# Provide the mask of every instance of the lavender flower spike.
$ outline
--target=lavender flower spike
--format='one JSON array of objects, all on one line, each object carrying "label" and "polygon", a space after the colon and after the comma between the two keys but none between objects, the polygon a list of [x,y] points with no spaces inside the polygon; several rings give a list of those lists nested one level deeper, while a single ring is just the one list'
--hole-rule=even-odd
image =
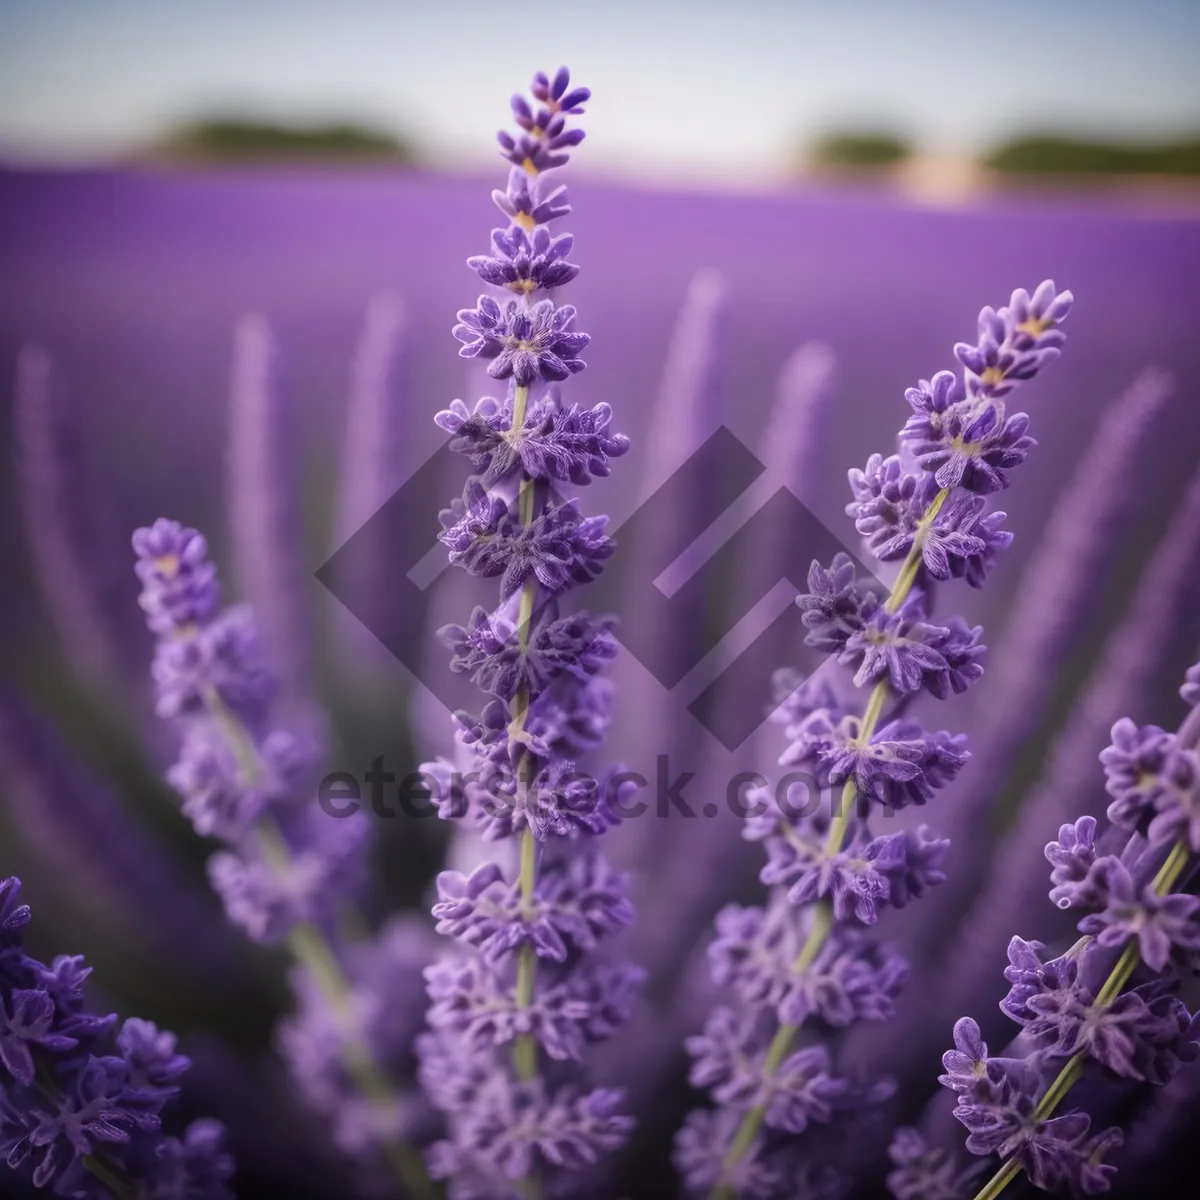
[{"label": "lavender flower spike", "polygon": [[[218,838],[225,846],[209,860],[209,875],[230,920],[256,942],[285,942],[304,970],[299,985],[309,1019],[319,1025],[318,998],[338,1019],[346,1069],[358,1089],[354,1098],[335,1088],[316,1086],[312,1055],[295,1057],[292,1066],[310,1100],[330,1116],[340,1145],[352,1153],[380,1149],[414,1198],[429,1195],[428,1182],[405,1139],[414,1129],[412,1100],[395,1088],[365,1026],[348,1029],[342,1019],[354,1006],[362,982],[352,977],[334,933],[337,912],[357,893],[365,873],[367,824],[360,816],[334,821],[308,804],[319,747],[307,731],[275,724],[276,681],[265,664],[255,621],[248,608],[219,609],[217,577],[202,535],[175,522],[161,519],[134,533],[135,568],[143,587],[140,602],[158,642],[152,668],[158,713],[175,724],[181,736],[179,758],[166,774],[198,834]],[[365,1105],[371,1114],[370,1136],[349,1109]],[[393,1035],[383,1046],[397,1053],[401,1039]]]},{"label": "lavender flower spike", "polygon": [[[798,597],[810,646],[834,654],[849,676],[836,687],[815,675],[798,688],[784,684],[776,712],[789,741],[779,761],[826,791],[839,786],[840,800],[817,814],[764,786],[743,835],[763,844],[768,858],[759,879],[775,892],[766,908],[721,912],[710,952],[715,983],[735,990],[743,1020],[733,1024],[716,1010],[704,1038],[691,1041],[693,1085],[711,1088],[716,1112],[693,1111],[676,1140],[676,1161],[689,1192],[721,1200],[744,1194],[765,1199],[794,1195],[794,1181],[803,1170],[839,1168],[830,1135],[892,1093],[890,1079],[865,1086],[793,1049],[800,1028],[811,1014],[838,1026],[889,1019],[908,967],[901,955],[874,938],[872,929],[886,908],[904,906],[944,880],[948,842],[926,827],[880,836],[869,827],[874,813],[928,802],[955,778],[968,759],[963,737],[926,729],[903,712],[910,697],[926,692],[939,699],[964,691],[982,675],[980,631],[956,616],[934,623],[925,619],[937,584],[957,575],[982,584],[987,564],[1008,541],[983,497],[1008,485],[1008,474],[1033,447],[1025,414],[1008,414],[1000,398],[1057,354],[1061,333],[1038,349],[1029,321],[1060,321],[1070,303],[1048,284],[1039,289],[1035,315],[1025,292],[1014,293],[1012,307],[981,314],[985,362],[962,377],[944,371],[905,393],[914,414],[898,436],[910,444],[917,467],[910,471],[901,458],[873,456],[865,471],[850,472],[852,503],[847,510],[880,560],[904,559],[889,594],[859,577],[848,555],[811,567],[808,592]],[[945,1190],[956,1182],[915,1145],[899,1150],[897,1184],[911,1196],[914,1177]],[[817,1136],[795,1137],[818,1124],[829,1130]]]},{"label": "lavender flower spike", "polygon": [[99,1016],[85,1007],[83,985],[91,971],[78,956],[59,956],[49,966],[29,956],[22,945],[23,930],[30,920],[30,907],[19,903],[20,880],[0,880],[0,1161],[39,1188],[53,1188],[56,1195],[153,1197],[157,1200],[233,1200],[227,1184],[235,1169],[223,1146],[224,1131],[216,1121],[195,1120],[179,1138],[163,1132],[163,1112],[180,1093],[180,1080],[192,1064],[176,1051],[176,1037],[146,1021],[129,1018],[117,1029],[117,1015]]},{"label": "lavender flower spike", "polygon": [[968,1128],[967,1150],[984,1157],[998,1153],[1003,1162],[975,1200],[995,1200],[1021,1171],[1042,1190],[1092,1194],[1108,1192],[1114,1168],[1103,1163],[1104,1153],[1124,1140],[1119,1127],[1094,1136],[1088,1114],[1078,1110],[1055,1114],[1090,1063],[1117,1077],[1162,1085],[1200,1054],[1196,1018],[1175,994],[1184,976],[1193,972],[1200,949],[1200,897],[1174,891],[1196,866],[1187,822],[1175,819],[1176,812],[1194,807],[1200,784],[1200,723],[1192,711],[1175,734],[1121,720],[1113,729],[1114,743],[1101,754],[1114,797],[1103,855],[1097,852],[1094,820],[1082,817],[1047,847],[1056,893],[1082,915],[1077,927],[1084,937],[1064,955],[1052,958],[1042,944],[1013,937],[1005,976],[1011,986],[1001,1010],[1024,1029],[1024,1056],[989,1059],[975,1023],[964,1017],[955,1028],[956,1049],[943,1058],[948,1072],[939,1081],[959,1095],[955,1116]]},{"label": "lavender flower spike", "polygon": [[387,600],[394,591],[396,521],[375,516],[402,483],[406,456],[403,424],[408,353],[405,309],[399,298],[384,292],[371,299],[355,353],[344,429],[335,522],[337,546],[341,546],[346,575],[342,585],[353,602],[343,614],[344,640],[353,655],[348,668],[357,672],[364,665],[371,667],[379,663],[376,638],[369,630],[385,633],[393,620]]},{"label": "lavender flower spike", "polygon": [[294,474],[294,434],[290,399],[286,390],[279,347],[265,318],[257,314],[243,317],[235,329],[229,448],[229,511],[237,515],[232,528],[237,575],[248,598],[259,615],[270,658],[279,673],[285,700],[293,700],[302,692],[309,670],[306,651],[309,620],[304,601],[307,572],[299,560],[298,489]]},{"label": "lavender flower spike", "polygon": [[[717,429],[725,396],[724,381],[729,304],[728,285],[719,271],[701,268],[690,279],[668,346],[661,382],[648,419],[643,501],[677,472],[695,446]],[[687,476],[690,486],[678,505],[656,509],[659,514],[623,551],[632,558],[626,576],[639,595],[642,581],[676,569],[692,538],[692,531],[718,517],[723,498],[697,473]],[[661,839],[712,838],[712,830],[669,821],[652,830],[631,828],[615,833],[613,854],[632,869],[636,889],[658,876],[648,868],[652,862],[663,870],[685,872],[691,882],[704,875],[692,872],[693,854],[681,848],[664,855]],[[617,737],[633,767],[645,774],[659,752],[687,761],[696,753],[697,727],[672,722],[667,713],[617,713]],[[661,678],[680,678],[695,660],[698,632],[704,627],[703,596],[676,596],[680,616],[655,632],[652,667]],[[643,922],[633,936],[640,944],[639,960],[664,964],[666,977],[674,979],[679,951],[691,943],[682,931],[666,923]],[[663,885],[674,895],[673,882]]]},{"label": "lavender flower spike", "polygon": [[93,486],[81,431],[57,364],[39,347],[25,346],[18,355],[14,407],[15,436],[18,449],[17,479],[32,559],[43,599],[72,662],[100,693],[127,685],[136,659],[136,624],[126,618],[127,582],[115,575],[109,550],[115,545],[104,498]]},{"label": "lavender flower spike", "polygon": [[994,783],[1036,724],[1058,664],[1071,648],[1073,630],[1097,570],[1110,545],[1114,527],[1128,513],[1138,489],[1118,486],[1097,487],[1097,480],[1117,480],[1130,468],[1150,426],[1174,387],[1169,373],[1149,367],[1108,407],[1088,447],[1051,512],[1046,528],[1024,572],[988,687],[981,696],[988,735],[981,745],[971,773],[957,789],[948,830],[961,868],[933,904],[928,920],[913,930],[915,957],[927,960],[952,941],[946,934],[959,921],[972,889],[985,875],[980,862],[991,846],[982,812],[993,796]]},{"label": "lavender flower spike", "polygon": [[[451,1200],[520,1200],[531,1195],[575,1195],[601,1158],[622,1145],[631,1127],[618,1090],[591,1086],[581,1063],[589,1046],[610,1036],[630,1015],[642,972],[603,953],[603,943],[633,920],[626,878],[610,867],[592,843],[617,821],[608,785],[576,770],[575,754],[596,744],[608,724],[605,681],[597,674],[615,653],[607,621],[563,612],[569,590],[597,574],[611,549],[602,518],[582,518],[576,506],[552,499],[549,485],[558,478],[586,482],[629,444],[607,432],[610,410],[564,408],[547,384],[580,371],[587,335],[573,331],[574,309],[539,296],[575,273],[565,262],[570,236],[550,237],[543,224],[568,210],[564,189],[546,187],[542,172],[563,165],[583,131],[566,128],[566,117],[581,112],[588,90],[570,89],[567,70],[534,79],[535,106],[515,96],[512,109],[521,134],[500,134],[502,153],[533,181],[514,179],[497,202],[513,223],[492,236],[497,258],[469,260],[484,280],[517,295],[501,302],[485,294],[453,330],[464,355],[488,359],[490,376],[511,380],[505,401],[482,400],[472,414],[459,402],[436,418],[477,471],[462,500],[442,517],[451,561],[475,575],[500,578],[499,607],[442,630],[455,671],[469,674],[487,695],[480,714],[456,713],[457,736],[478,785],[438,798],[440,815],[464,820],[490,840],[519,840],[517,877],[494,861],[438,877],[437,930],[458,942],[458,949],[427,969],[430,1033],[419,1042],[422,1083],[446,1117],[447,1135],[427,1155],[431,1174],[446,1181]],[[440,762],[422,768],[435,781],[452,779],[453,764]]]}]

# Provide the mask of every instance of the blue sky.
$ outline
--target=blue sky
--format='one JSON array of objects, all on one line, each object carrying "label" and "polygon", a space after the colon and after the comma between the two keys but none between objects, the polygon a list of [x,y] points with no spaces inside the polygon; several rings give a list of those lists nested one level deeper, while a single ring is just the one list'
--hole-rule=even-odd
[{"label": "blue sky", "polygon": [[937,151],[970,151],[1012,132],[1036,127],[1148,137],[1200,131],[1200,2],[1196,0],[820,0],[580,0],[513,5],[460,0],[0,0],[0,149],[38,158],[103,157],[152,136],[175,120],[213,111],[239,111],[298,121],[346,116],[410,134],[439,160],[462,164],[478,158],[505,114],[504,97],[539,67],[565,62],[597,93],[587,124],[595,136],[590,163],[613,173],[710,176],[762,175],[781,170],[795,146],[834,124],[890,124]]}]

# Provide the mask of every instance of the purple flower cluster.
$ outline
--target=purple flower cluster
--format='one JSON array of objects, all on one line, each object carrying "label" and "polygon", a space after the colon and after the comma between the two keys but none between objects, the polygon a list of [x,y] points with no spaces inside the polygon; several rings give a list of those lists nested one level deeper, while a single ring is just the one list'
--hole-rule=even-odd
[{"label": "purple flower cluster", "polygon": [[227,1185],[234,1164],[223,1148],[224,1130],[215,1120],[197,1119],[177,1138],[162,1131],[162,1111],[180,1092],[180,1080],[192,1063],[176,1051],[176,1037],[145,1020],[127,1019],[118,1029],[116,1015],[99,1016],[88,1010],[82,990],[91,971],[78,956],[58,956],[49,966],[26,954],[21,936],[30,919],[30,907],[19,903],[20,881],[12,877],[0,883],[0,1161],[54,1194],[92,1200],[109,1200],[116,1186],[128,1200],[224,1200],[233,1196]]},{"label": "purple flower cluster", "polygon": [[[900,455],[871,457],[864,471],[850,471],[850,515],[877,560],[903,562],[890,590],[860,576],[851,556],[839,553],[828,567],[812,563],[807,592],[798,598],[808,645],[833,657],[852,677],[842,689],[811,681],[793,688],[773,714],[787,729],[785,795],[764,786],[743,834],[764,845],[767,859],[759,878],[773,893],[766,907],[722,911],[709,955],[715,982],[734,991],[746,1016],[734,1026],[719,1008],[704,1036],[690,1041],[693,1085],[710,1089],[718,1112],[693,1112],[677,1140],[677,1164],[690,1191],[725,1200],[739,1194],[766,1199],[795,1194],[792,1182],[799,1169],[839,1167],[828,1153],[840,1106],[830,1098],[854,1093],[856,1119],[863,1117],[864,1097],[886,1098],[891,1081],[855,1088],[822,1057],[818,1104],[805,1070],[814,1049],[795,1046],[801,1027],[811,1016],[835,1026],[889,1019],[908,967],[900,953],[874,939],[873,928],[888,908],[900,908],[943,880],[948,843],[925,826],[879,837],[870,828],[871,813],[924,804],[955,779],[968,757],[963,736],[927,729],[905,711],[924,692],[940,700],[969,688],[983,674],[981,630],[958,618],[930,620],[934,585],[958,576],[980,587],[997,554],[1012,539],[1000,526],[1005,514],[987,511],[986,496],[1007,486],[1008,474],[1033,448],[1026,415],[1006,413],[1003,397],[1057,355],[1063,334],[1053,327],[1067,314],[1072,298],[1047,282],[1031,297],[1019,290],[1002,310],[983,309],[978,347],[957,347],[965,373],[942,372],[905,393],[913,414],[899,434]],[[719,1028],[725,1060],[738,1065],[734,1075],[723,1074],[712,1047]],[[825,811],[811,812],[812,792],[832,798]],[[906,1163],[919,1157],[912,1148],[896,1151]],[[825,1126],[819,1136],[798,1136],[816,1126]],[[942,1168],[922,1160],[926,1175]]]},{"label": "purple flower cluster", "polygon": [[[1194,1017],[1176,994],[1184,978],[1200,969],[1200,898],[1174,890],[1186,877],[1197,849],[1191,813],[1200,802],[1200,767],[1193,744],[1193,714],[1176,735],[1121,719],[1112,729],[1112,744],[1100,754],[1110,792],[1109,829],[1098,839],[1096,819],[1088,815],[1063,826],[1044,852],[1052,867],[1050,899],[1058,906],[1080,914],[1077,927],[1083,939],[1055,958],[1042,943],[1013,937],[1008,950],[1010,991],[1000,1005],[1004,1013],[1023,1028],[1023,1055],[990,1059],[975,1022],[965,1017],[955,1025],[955,1049],[944,1056],[945,1073],[939,1081],[958,1095],[957,1117],[971,1133],[966,1146],[972,1153],[1006,1159],[997,1178],[1001,1187],[1018,1167],[1042,1190],[1092,1194],[1108,1192],[1114,1168],[1102,1162],[1104,1153],[1123,1141],[1119,1127],[1093,1136],[1089,1114],[1076,1109],[1055,1116],[1059,1102],[1089,1063],[1108,1075],[1162,1086],[1200,1052]],[[1189,691],[1195,668],[1183,690],[1185,699],[1200,700]]]},{"label": "purple flower cluster", "polygon": [[456,950],[426,969],[430,1032],[420,1039],[421,1079],[429,1097],[446,1116],[448,1135],[428,1152],[430,1172],[447,1183],[452,1200],[518,1200],[529,1195],[574,1195],[584,1172],[625,1141],[631,1126],[618,1091],[589,1086],[582,1062],[590,1046],[611,1036],[631,1015],[643,972],[608,955],[605,942],[633,920],[626,877],[610,868],[592,841],[617,822],[607,787],[575,768],[577,756],[597,747],[609,724],[610,690],[600,673],[616,653],[608,619],[563,611],[564,594],[598,575],[614,547],[603,517],[588,517],[551,493],[554,483],[586,484],[629,448],[627,439],[610,431],[611,409],[563,407],[550,385],[582,370],[588,335],[574,331],[575,310],[541,295],[573,279],[578,269],[566,260],[573,238],[551,235],[545,225],[570,211],[566,190],[545,172],[563,165],[584,131],[566,126],[590,96],[562,70],[552,79],[534,77],[534,105],[516,96],[512,106],[520,133],[499,135],[504,156],[514,164],[506,191],[494,196],[511,225],[492,234],[493,255],[467,260],[485,282],[516,295],[502,301],[485,294],[453,330],[463,356],[487,359],[491,377],[510,380],[505,400],[483,399],[471,411],[459,400],[435,418],[477,473],[441,519],[451,562],[480,577],[500,579],[499,605],[441,630],[455,672],[468,675],[488,697],[480,713],[455,713],[459,764],[441,760],[421,768],[439,784],[439,812],[487,840],[520,848],[469,873],[445,870],[437,880],[436,930],[457,942]]},{"label": "purple flower cluster", "polygon": [[1039,1115],[1037,1099],[1043,1080],[1036,1056],[1028,1058],[990,1058],[976,1023],[965,1017],[954,1026],[955,1049],[944,1056],[945,1073],[938,1081],[959,1095],[955,1115],[968,1129],[967,1149],[983,1157],[996,1153],[1019,1162],[1034,1185],[1045,1190],[1092,1194],[1107,1191],[1113,1168],[1102,1161],[1105,1153],[1122,1141],[1119,1129],[1093,1136],[1088,1115],[1078,1112],[1046,1120]]},{"label": "purple flower cluster", "polygon": [[354,819],[333,823],[304,801],[319,748],[310,732],[275,728],[270,717],[276,682],[265,664],[254,620],[247,608],[218,609],[218,582],[202,535],[175,522],[163,518],[133,534],[137,573],[142,584],[141,604],[158,639],[152,669],[159,715],[177,722],[181,736],[179,755],[167,776],[198,833],[220,839],[228,847],[210,859],[209,874],[231,920],[257,941],[277,942],[300,922],[328,925],[338,903],[353,894],[362,874],[367,824]]},{"label": "purple flower cluster", "polygon": [[341,1005],[334,1007],[310,970],[297,968],[292,981],[300,1004],[297,1013],[283,1021],[278,1039],[299,1087],[312,1107],[330,1118],[334,1143],[355,1159],[367,1159],[374,1147],[403,1141],[422,1142],[432,1134],[434,1126],[432,1110],[417,1090],[395,1091],[384,1104],[378,1096],[367,1096],[349,1065],[365,1051],[371,1062],[384,1065],[400,1079],[415,1075],[414,1038],[422,1024],[425,999],[421,973],[434,954],[434,936],[424,922],[399,916],[390,920],[373,940],[346,946],[342,957],[349,990]]}]

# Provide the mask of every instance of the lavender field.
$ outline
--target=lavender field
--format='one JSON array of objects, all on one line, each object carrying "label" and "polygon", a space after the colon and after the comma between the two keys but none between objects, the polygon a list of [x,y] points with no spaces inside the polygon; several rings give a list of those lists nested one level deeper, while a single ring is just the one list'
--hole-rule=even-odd
[{"label": "lavender field", "polygon": [[[713,818],[624,821],[605,840],[639,915],[614,937],[598,971],[638,964],[606,1000],[629,1021],[584,1057],[599,1090],[621,1088],[635,1123],[564,1183],[546,1134],[549,1195],[983,1198],[938,1079],[943,1051],[957,1043],[969,1083],[1018,1035],[1001,1002],[1010,937],[1038,938],[1069,959],[1075,918],[1050,902],[1045,844],[1058,836],[1055,885],[1070,890],[1099,859],[1075,819],[1109,807],[1099,755],[1119,717],[1173,731],[1185,718],[1178,691],[1200,645],[1200,221],[1143,215],[1086,195],[999,197],[969,210],[916,207],[883,192],[819,189],[764,195],[634,189],[584,177],[570,184],[579,278],[565,290],[590,336],[586,370],[563,384],[564,398],[586,409],[606,402],[631,449],[613,449],[612,476],[570,490],[617,530],[722,425],[855,556],[870,554],[846,511],[848,470],[892,449],[909,388],[957,365],[953,345],[975,340],[977,312],[1047,278],[1074,294],[1062,356],[1012,399],[1038,441],[1001,504],[1013,540],[980,590],[957,585],[929,620],[960,612],[991,649],[977,683],[969,646],[949,700],[902,695],[896,716],[965,732],[972,757],[948,773],[928,807],[888,806],[876,829],[926,847],[925,823],[951,839],[925,874],[879,923],[909,969],[904,989],[883,983],[892,951],[870,961],[885,1014],[840,1021],[811,1001],[824,1037],[789,1051],[811,1075],[788,1123],[721,1069],[724,1036],[760,1064],[777,1051],[734,1029],[757,1004],[706,969],[715,915],[729,944],[736,916],[796,883],[796,836],[745,828],[726,805],[726,781],[744,771],[771,778],[794,730],[767,724],[731,749],[687,709],[690,698],[734,653],[704,629],[754,605],[760,569],[774,581],[787,529],[701,597],[676,629],[650,630],[690,668],[673,688],[625,646],[616,663],[612,732],[603,757],[654,778],[660,755],[690,774],[693,807],[713,801]],[[29,952],[86,954],[101,1011],[135,1012],[175,1031],[193,1061],[180,1111],[226,1125],[237,1196],[435,1196],[380,1172],[379,1147],[440,1145],[451,1200],[536,1196],[522,1170],[504,1193],[463,1146],[484,1136],[428,1080],[412,1048],[426,1002],[421,971],[438,949],[427,914],[444,868],[469,874],[492,856],[493,843],[449,834],[446,821],[363,820],[371,878],[344,884],[359,900],[342,968],[393,1015],[380,1037],[405,1097],[386,1130],[345,1099],[348,1086],[309,979],[290,984],[285,953],[241,939],[206,884],[207,855],[162,777],[189,730],[156,721],[149,663],[168,636],[143,628],[129,534],[165,515],[202,531],[222,575],[222,603],[254,600],[290,722],[323,751],[302,810],[320,821],[315,779],[338,770],[359,778],[378,754],[398,776],[457,751],[445,704],[355,621],[315,573],[374,509],[445,447],[434,413],[508,387],[454,356],[453,317],[483,289],[463,261],[485,248],[494,179],[383,171],[296,170],[0,172],[0,376],[6,381],[0,476],[0,879],[20,875],[34,913]],[[991,1143],[1015,1168],[1007,1195],[1043,1194],[1030,1179],[1130,1197],[1177,1196],[1172,1173],[1195,1135],[1200,1073],[1154,981],[1138,980],[1157,1025],[1151,1066],[1087,1071],[1070,1098],[1093,1122],[1125,1128],[1123,1148],[1061,1133],[1070,1179]],[[1197,835],[1200,806],[1186,722],[1162,760],[1121,759],[1143,801],[1160,778]],[[653,541],[673,538],[684,505],[615,558],[601,597],[635,626]],[[496,598],[445,575],[411,635],[440,655],[433,630]],[[378,541],[356,584],[385,609],[403,573]],[[410,505],[410,524],[451,503],[469,472],[465,462]],[[686,501],[691,529],[722,517],[718,473]],[[142,587],[168,587],[154,572],[186,549],[144,541]],[[771,678],[760,669],[727,707],[763,710]],[[279,401],[257,425],[245,408],[262,369]],[[906,595],[899,558],[878,567],[899,607]],[[814,669],[824,656],[810,644],[771,666]],[[272,575],[272,536],[291,529],[284,572]],[[388,407],[352,433],[367,392]],[[710,1178],[703,1143],[731,1147]],[[781,610],[758,605],[746,623],[758,631]],[[1195,870],[1180,865],[1167,882],[1189,891]],[[389,973],[368,960],[380,941],[390,947]],[[1173,933],[1173,964],[1199,947]],[[0,1036],[19,1020],[0,1003]],[[546,1058],[550,1079],[574,1052]],[[778,873],[761,879],[764,842]],[[1006,1053],[1032,1054],[1028,1032]],[[1094,1167],[1106,1148],[1116,1176]]]}]

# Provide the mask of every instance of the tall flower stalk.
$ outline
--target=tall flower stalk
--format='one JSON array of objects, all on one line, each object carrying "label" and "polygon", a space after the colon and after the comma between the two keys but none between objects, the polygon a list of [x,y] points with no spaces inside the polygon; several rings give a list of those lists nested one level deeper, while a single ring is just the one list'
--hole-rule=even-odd
[{"label": "tall flower stalk", "polygon": [[1193,1016],[1174,993],[1200,960],[1200,898],[1177,890],[1193,872],[1200,847],[1200,693],[1194,667],[1181,692],[1191,709],[1176,733],[1122,719],[1112,729],[1112,744],[1099,755],[1107,777],[1109,828],[1099,836],[1097,819],[1087,815],[1063,826],[1044,852],[1052,867],[1050,899],[1060,908],[1083,914],[1076,927],[1083,936],[1065,954],[1051,958],[1042,943],[1013,937],[1005,976],[1012,986],[1000,1008],[1024,1029],[1025,1053],[992,1059],[973,1019],[961,1018],[954,1029],[955,1049],[944,1055],[941,1083],[959,1096],[955,1115],[969,1131],[967,1150],[984,1157],[999,1153],[1003,1164],[976,1194],[976,1200],[995,1200],[1023,1171],[1039,1189],[1094,1194],[1108,1191],[1114,1168],[1102,1158],[1124,1139],[1119,1127],[1093,1135],[1089,1115],[1077,1109],[1056,1114],[1091,1062],[1110,1076],[1162,1085],[1199,1052]]},{"label": "tall flower stalk", "polygon": [[508,296],[483,295],[453,329],[463,356],[487,360],[490,377],[509,381],[506,400],[482,399],[471,412],[460,400],[435,418],[475,469],[462,498],[441,516],[451,561],[477,576],[500,579],[500,605],[493,612],[477,607],[466,624],[443,628],[453,670],[469,674],[489,697],[480,714],[456,713],[458,741],[471,749],[474,769],[463,777],[447,761],[425,764],[443,817],[465,819],[489,841],[518,842],[520,849],[469,874],[446,870],[438,877],[437,930],[456,939],[461,949],[427,969],[432,1032],[421,1043],[425,1088],[447,1117],[449,1136],[430,1150],[431,1173],[447,1180],[454,1200],[496,1200],[570,1194],[580,1187],[580,1172],[623,1143],[632,1123],[620,1110],[621,1092],[587,1085],[578,1064],[588,1044],[609,1036],[629,1015],[641,973],[599,953],[604,938],[633,920],[627,884],[585,840],[605,832],[616,820],[613,788],[576,770],[574,758],[598,744],[609,723],[610,690],[598,673],[616,654],[608,620],[581,612],[561,616],[565,592],[595,577],[614,548],[603,517],[586,517],[552,490],[609,473],[609,460],[627,451],[627,440],[610,432],[611,409],[564,407],[554,385],[582,370],[588,335],[574,331],[575,310],[545,295],[576,277],[570,234],[551,235],[547,224],[569,212],[567,194],[553,173],[585,135],[566,124],[590,97],[562,68],[553,78],[534,76],[532,104],[516,95],[511,103],[519,133],[498,135],[503,155],[512,165],[506,190],[492,195],[510,224],[492,234],[492,253],[467,260],[480,278]]},{"label": "tall flower stalk", "polygon": [[[231,921],[258,943],[285,943],[303,970],[297,981],[303,1013],[284,1038],[298,1079],[315,1105],[333,1119],[335,1138],[350,1153],[377,1146],[414,1198],[433,1194],[417,1153],[405,1142],[413,1107],[388,1075],[381,1049],[406,1057],[417,1024],[398,1034],[394,1012],[386,1038],[376,1022],[378,978],[397,973],[387,960],[396,956],[412,970],[411,939],[382,939],[373,955],[351,954],[336,935],[338,911],[353,898],[365,877],[368,826],[363,818],[332,820],[306,799],[319,748],[307,726],[298,732],[276,725],[272,709],[277,683],[265,663],[253,614],[246,607],[218,608],[218,579],[204,539],[198,532],[163,518],[133,534],[141,605],[158,640],[152,667],[158,715],[176,725],[181,735],[179,757],[167,775],[197,833],[219,839],[225,847],[209,860],[209,875]],[[325,1056],[313,1048],[313,1036],[324,1030]],[[325,1061],[330,1053],[341,1062],[343,1081]]]},{"label": "tall flower stalk", "polygon": [[[864,471],[851,471],[849,516],[878,560],[902,564],[889,591],[860,577],[849,555],[838,555],[828,569],[812,564],[808,592],[798,598],[810,644],[854,672],[850,681],[781,677],[780,710],[790,742],[779,763],[792,769],[773,792],[764,786],[754,792],[745,836],[764,843],[769,859],[759,878],[775,891],[768,908],[725,908],[709,953],[715,982],[732,988],[749,1010],[715,1009],[702,1036],[689,1040],[694,1084],[712,1089],[717,1109],[692,1113],[677,1139],[676,1160],[690,1189],[716,1199],[791,1196],[800,1177],[815,1194],[838,1185],[799,1134],[889,1093],[887,1081],[865,1087],[835,1074],[824,1046],[795,1047],[802,1027],[811,1016],[834,1026],[889,1017],[908,968],[901,955],[868,934],[886,906],[900,907],[941,881],[948,843],[926,828],[875,837],[867,826],[869,813],[923,804],[956,776],[968,757],[962,736],[927,731],[904,712],[923,691],[939,698],[963,691],[982,674],[980,633],[956,616],[936,625],[927,619],[934,586],[956,576],[981,587],[996,556],[1012,539],[1000,527],[1005,514],[985,511],[988,496],[1008,486],[1007,471],[1021,463],[1033,445],[1026,414],[1006,412],[1005,396],[1058,356],[1071,297],[1046,281],[1031,295],[1019,289],[1004,308],[982,310],[977,344],[955,346],[964,373],[941,372],[905,393],[913,413],[899,435],[903,455],[871,458]],[[840,798],[827,814],[804,802],[840,786]]]}]

